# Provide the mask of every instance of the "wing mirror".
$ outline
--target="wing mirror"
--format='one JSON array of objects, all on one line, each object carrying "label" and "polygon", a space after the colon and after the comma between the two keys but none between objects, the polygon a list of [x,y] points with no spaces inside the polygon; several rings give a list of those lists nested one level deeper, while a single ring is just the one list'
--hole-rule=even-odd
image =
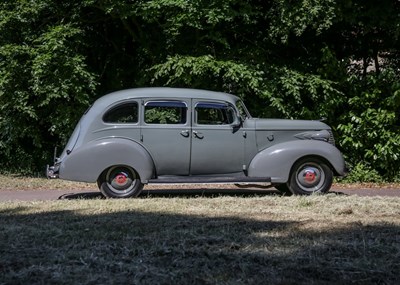
[{"label": "wing mirror", "polygon": [[241,127],[243,123],[243,121],[241,117],[240,116],[236,116],[234,122],[232,123],[232,127],[233,129],[237,129]]}]

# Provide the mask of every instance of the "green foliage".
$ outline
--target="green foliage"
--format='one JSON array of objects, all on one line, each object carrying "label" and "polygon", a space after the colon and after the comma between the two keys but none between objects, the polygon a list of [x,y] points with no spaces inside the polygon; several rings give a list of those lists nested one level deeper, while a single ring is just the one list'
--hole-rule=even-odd
[{"label": "green foliage", "polygon": [[311,29],[315,30],[316,34],[320,34],[325,30],[331,27],[333,23],[333,19],[335,18],[335,1],[331,0],[304,0],[300,1],[280,0],[276,0],[270,12],[271,22],[272,22],[269,33],[273,39],[278,39],[284,43],[287,43],[290,35],[301,36],[307,29]]},{"label": "green foliage", "polygon": [[145,117],[145,122],[149,124],[177,124],[181,122],[180,112],[180,108],[162,107],[153,107],[149,108],[146,108]]},{"label": "green foliage", "polygon": [[349,99],[349,112],[344,114],[341,120],[346,123],[339,124],[338,128],[340,135],[340,144],[346,151],[349,162],[354,163],[363,161],[365,165],[372,167],[376,170],[383,176],[389,179],[393,179],[399,173],[400,165],[400,129],[399,98],[400,92],[398,78],[394,73],[388,71],[377,77],[368,77],[360,82],[357,78],[351,78],[349,83],[358,90],[362,89],[356,84],[361,84],[363,89],[362,93]]},{"label": "green foliage", "polygon": [[282,114],[287,118],[294,118],[315,119],[323,117],[329,118],[333,117],[333,112],[343,100],[343,93],[339,90],[334,82],[323,78],[319,75],[303,73],[286,67],[275,69],[268,81],[271,107],[275,109],[275,116],[277,112]]},{"label": "green foliage", "polygon": [[37,1],[33,6],[23,1],[2,5],[3,12],[0,22],[0,93],[0,131],[0,166],[5,169],[32,170],[40,170],[52,154],[47,149],[52,149],[57,142],[65,143],[73,126],[77,121],[82,111],[86,108],[97,83],[93,74],[89,72],[79,49],[82,36],[82,31],[71,24],[65,24],[58,20],[49,21],[49,18],[42,19],[43,14],[56,12],[47,1]]},{"label": "green foliage", "polygon": [[118,89],[156,85],[198,88],[229,92],[242,97],[254,116],[314,119],[325,117],[336,133],[338,145],[352,165],[364,165],[368,171],[375,171],[390,181],[399,176],[399,126],[400,92],[398,71],[400,67],[400,27],[398,23],[400,3],[394,0],[382,0],[378,6],[374,1],[303,0],[299,1],[279,0],[275,1],[241,0],[212,1],[158,0],[146,1],[114,0],[54,1],[48,0],[26,1],[3,0],[0,4],[0,168],[11,169],[39,170],[51,158],[53,145],[63,146],[84,109],[99,96]]},{"label": "green foliage", "polygon": [[[88,71],[83,56],[77,52],[75,47],[79,42],[82,35],[82,31],[69,25],[60,25],[52,27],[33,42],[36,44],[35,57],[32,62],[31,79],[32,84],[31,87],[34,96],[39,99],[37,103],[38,108],[43,112],[53,113],[53,119],[49,128],[50,134],[57,134],[65,143],[69,136],[67,130],[71,130],[71,126],[77,122],[78,114],[71,114],[71,111],[75,113],[75,107],[82,111],[89,103],[89,95],[95,89],[96,85],[95,77]],[[71,108],[58,108],[52,111],[54,104],[63,104]]]},{"label": "green foliage", "polygon": [[[244,94],[258,91],[263,78],[262,79],[263,72],[255,69],[250,66],[232,61],[222,60],[217,60],[210,55],[196,57],[188,56],[180,56],[168,57],[165,63],[153,66],[150,70],[155,72],[153,82],[161,78],[167,78],[166,85],[178,85],[199,87],[204,86],[205,81],[209,82],[209,87],[219,86],[224,90],[231,92],[239,90],[239,94]],[[196,82],[201,82],[201,85],[196,86]]]},{"label": "green foliage", "polygon": [[358,163],[352,167],[351,166],[351,171],[348,176],[345,177],[342,181],[342,182],[353,183],[359,183],[357,182],[366,183],[378,183],[383,181],[383,179],[381,175],[374,169],[370,166],[368,166],[362,163]]}]

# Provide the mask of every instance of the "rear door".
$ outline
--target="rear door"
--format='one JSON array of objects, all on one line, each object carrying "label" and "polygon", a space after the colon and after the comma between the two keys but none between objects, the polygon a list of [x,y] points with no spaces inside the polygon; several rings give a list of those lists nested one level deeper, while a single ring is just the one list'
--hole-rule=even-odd
[{"label": "rear door", "polygon": [[158,175],[189,175],[190,159],[191,138],[190,129],[190,99],[184,100],[149,99],[143,101],[143,111],[141,131],[141,141],[153,158]]}]

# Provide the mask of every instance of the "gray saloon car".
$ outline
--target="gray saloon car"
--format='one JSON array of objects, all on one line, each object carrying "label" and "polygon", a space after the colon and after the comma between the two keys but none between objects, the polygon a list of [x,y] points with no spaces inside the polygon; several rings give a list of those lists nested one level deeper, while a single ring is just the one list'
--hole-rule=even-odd
[{"label": "gray saloon car", "polygon": [[96,101],[80,120],[60,157],[55,159],[54,165],[47,168],[47,177],[86,182],[97,182],[100,190],[106,197],[121,198],[134,197],[140,194],[144,184],[153,183],[269,183],[282,192],[294,194],[311,194],[315,192],[325,193],[330,189],[334,175],[343,176],[346,172],[343,156],[335,146],[333,135],[330,127],[319,121],[268,119],[252,118],[240,98],[229,94],[202,90],[170,88],[143,88],[119,91],[104,96]]}]

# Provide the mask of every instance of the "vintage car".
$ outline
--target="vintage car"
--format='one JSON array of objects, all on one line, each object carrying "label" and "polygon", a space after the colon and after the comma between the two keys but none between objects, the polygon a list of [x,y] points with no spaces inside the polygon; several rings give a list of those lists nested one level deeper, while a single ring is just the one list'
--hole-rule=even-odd
[{"label": "vintage car", "polygon": [[253,118],[248,111],[240,98],[229,94],[202,90],[171,88],[143,88],[118,91],[99,98],[82,116],[60,157],[55,159],[54,165],[47,168],[47,177],[86,182],[97,182],[100,191],[107,197],[119,198],[134,197],[140,194],[144,184],[153,183],[254,183],[271,185],[283,192],[293,194],[325,193],[330,189],[334,175],[343,176],[346,172],[345,163],[341,153],[335,146],[331,128],[320,121],[315,121]]}]

